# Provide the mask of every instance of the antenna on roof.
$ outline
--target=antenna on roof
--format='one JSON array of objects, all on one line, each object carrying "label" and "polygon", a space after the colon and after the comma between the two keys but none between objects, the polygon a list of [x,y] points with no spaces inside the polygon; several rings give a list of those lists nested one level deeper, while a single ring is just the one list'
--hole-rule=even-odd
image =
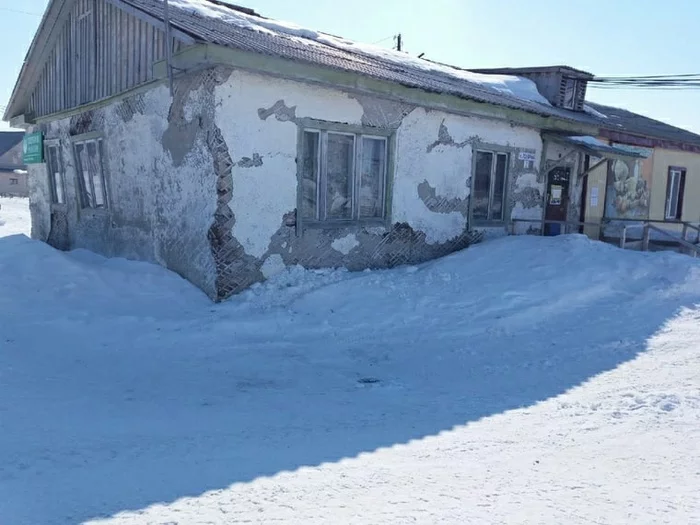
[{"label": "antenna on roof", "polygon": [[416,57],[420,59],[426,54],[423,52],[421,53]]},{"label": "antenna on roof", "polygon": [[402,51],[403,45],[402,33],[398,33],[394,38],[394,39],[396,43],[396,50],[398,51]]}]

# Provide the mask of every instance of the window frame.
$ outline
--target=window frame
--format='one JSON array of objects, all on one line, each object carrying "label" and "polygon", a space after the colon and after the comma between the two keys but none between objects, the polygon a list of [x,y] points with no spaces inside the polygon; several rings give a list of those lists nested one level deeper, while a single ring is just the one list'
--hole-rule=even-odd
[{"label": "window frame", "polygon": [[[298,123],[297,144],[297,204],[296,223],[297,235],[301,235],[305,228],[340,228],[354,226],[389,226],[391,222],[391,200],[395,155],[395,129],[352,125],[309,119],[300,119]],[[326,214],[327,198],[327,157],[324,153],[327,149],[328,133],[353,136],[354,140],[351,205],[352,209],[351,218],[346,219],[332,218],[322,218]],[[378,217],[360,217],[359,193],[361,186],[362,144],[364,138],[383,140],[385,144],[385,156],[381,183],[380,183],[382,214]],[[304,217],[303,210],[304,203],[303,180],[305,136],[306,132],[318,134],[318,153],[317,164],[315,218]]]},{"label": "window frame", "polygon": [[[50,188],[52,206],[67,206],[67,192],[66,183],[65,164],[63,161],[63,153],[59,139],[44,139],[44,161],[46,166],[46,170]],[[63,202],[58,202],[57,193],[55,186],[55,181],[49,167],[50,161],[49,148],[56,148],[56,157],[58,165],[58,169],[60,176],[63,189]]]},{"label": "window frame", "polygon": [[[105,156],[104,139],[101,133],[97,132],[84,133],[86,134],[76,135],[71,137],[71,145],[77,180],[77,185],[79,192],[79,199],[80,209],[85,212],[106,212],[111,208],[109,200],[110,192],[108,189],[108,180],[104,166]],[[92,142],[95,142],[99,158],[99,175],[101,180],[103,205],[99,206],[86,203],[85,181],[82,164],[77,154],[77,145],[83,145],[87,150],[87,145]],[[90,177],[90,184],[94,201],[94,177]]]},{"label": "window frame", "polygon": [[[665,220],[678,221],[682,220],[684,194],[687,170],[683,167],[675,166],[669,166],[667,171],[666,192],[664,216]],[[678,174],[678,190],[675,196],[676,199],[675,205],[676,209],[675,214],[670,214],[672,198],[675,197],[672,193],[674,174]]]},{"label": "window frame", "polygon": [[[502,146],[493,144],[477,143],[472,150],[472,164],[470,186],[469,221],[471,226],[482,226],[486,227],[495,226],[504,226],[508,221],[510,181],[510,176],[513,169],[513,159],[517,148]],[[493,203],[493,199],[495,188],[495,174],[497,163],[496,159],[498,155],[506,155],[506,168],[504,179],[502,210],[501,219],[474,219],[474,212],[475,203],[474,200],[476,176],[477,152],[490,153],[492,157],[489,188],[489,199],[487,213],[487,217],[490,217]]]}]

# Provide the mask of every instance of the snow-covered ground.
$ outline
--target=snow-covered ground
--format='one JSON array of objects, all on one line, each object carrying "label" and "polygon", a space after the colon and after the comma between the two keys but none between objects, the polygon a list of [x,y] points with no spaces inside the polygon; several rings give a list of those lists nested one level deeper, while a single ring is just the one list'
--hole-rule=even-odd
[{"label": "snow-covered ground", "polygon": [[0,237],[18,234],[30,235],[29,202],[27,198],[22,198],[0,197]]},{"label": "snow-covered ground", "polygon": [[0,238],[0,523],[11,525],[75,524],[390,523],[568,523],[700,523],[700,261],[674,253],[636,253],[572,236],[553,238],[522,237],[491,241],[423,266],[361,273],[291,270],[219,306],[177,276],[152,265],[104,258],[82,251],[62,253],[22,236]]}]

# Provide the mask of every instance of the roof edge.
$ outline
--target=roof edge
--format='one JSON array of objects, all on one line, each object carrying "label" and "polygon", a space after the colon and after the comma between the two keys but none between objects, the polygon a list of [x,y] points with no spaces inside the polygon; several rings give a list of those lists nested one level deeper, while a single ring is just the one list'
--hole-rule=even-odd
[{"label": "roof edge", "polygon": [[554,65],[550,66],[515,67],[489,68],[485,68],[469,69],[469,71],[486,74],[500,74],[519,75],[537,73],[561,73],[588,80],[595,78],[595,75],[585,71],[564,65]]},{"label": "roof edge", "polygon": [[[26,82],[27,76],[34,71],[30,65],[35,56],[39,43],[43,44],[41,52],[49,46],[49,38],[43,38],[48,30],[49,34],[47,37],[53,32],[57,21],[64,8],[67,3],[72,3],[76,0],[50,0],[45,10],[40,23],[25,56],[24,60],[3,116],[3,120],[7,122],[20,113],[15,112],[15,107],[20,96],[20,91],[22,96],[27,96],[26,89],[21,92],[21,88]],[[47,28],[52,19],[54,23],[49,30]]]}]

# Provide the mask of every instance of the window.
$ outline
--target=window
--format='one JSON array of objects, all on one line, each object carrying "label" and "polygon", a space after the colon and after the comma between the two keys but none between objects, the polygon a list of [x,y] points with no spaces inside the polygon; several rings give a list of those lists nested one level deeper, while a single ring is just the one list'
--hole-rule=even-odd
[{"label": "window", "polygon": [[684,194],[686,170],[681,168],[670,167],[667,178],[666,204],[665,211],[665,218],[672,220],[680,220],[682,216],[682,207]]},{"label": "window", "polygon": [[509,158],[509,154],[478,150],[476,154],[472,198],[472,217],[477,221],[504,221],[505,192]]},{"label": "window", "polygon": [[302,132],[301,141],[300,186],[301,215],[304,220],[322,222],[383,219],[386,212],[385,199],[387,172],[387,138],[383,137],[338,131],[306,129]]},{"label": "window", "polygon": [[562,81],[562,107],[569,109],[576,109],[576,105],[578,89],[578,81],[574,79],[568,78],[564,78]]},{"label": "window", "polygon": [[60,148],[58,144],[48,144],[46,148],[45,156],[52,202],[56,204],[65,204],[65,189],[63,169],[61,159]]},{"label": "window", "polygon": [[19,184],[19,180],[16,178],[10,178],[9,181],[10,185],[17,185]]},{"label": "window", "polygon": [[74,142],[74,153],[80,188],[81,196],[81,203],[83,208],[107,208],[107,193],[102,163],[102,139],[89,139]]}]

